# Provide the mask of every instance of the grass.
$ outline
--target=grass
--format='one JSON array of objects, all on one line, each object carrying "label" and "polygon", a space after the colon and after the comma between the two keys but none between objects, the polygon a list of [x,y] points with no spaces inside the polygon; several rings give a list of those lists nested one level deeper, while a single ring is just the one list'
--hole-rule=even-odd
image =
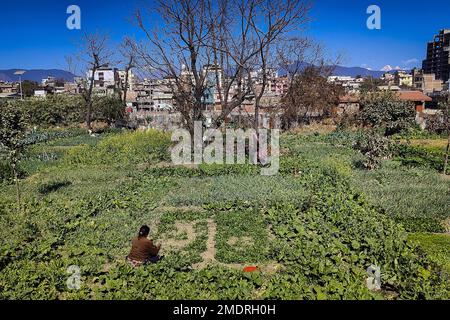
[{"label": "grass", "polygon": [[446,234],[440,234],[418,233],[413,233],[409,235],[409,240],[416,243],[422,247],[425,252],[429,255],[432,260],[444,267],[446,271],[450,274],[450,235]]},{"label": "grass", "polygon": [[431,169],[423,168],[414,168],[402,167],[397,162],[385,161],[381,169],[372,171],[355,170],[352,181],[353,185],[364,192],[373,204],[382,208],[386,213],[397,221],[402,223],[408,231],[415,232],[421,231],[428,232],[444,232],[445,228],[442,221],[450,216],[450,181],[445,179],[436,172]]},{"label": "grass", "polygon": [[[420,146],[424,148],[431,149],[436,149],[434,148],[440,149],[443,151],[445,150],[447,145],[448,141],[447,139],[417,139],[415,140],[409,140],[409,143],[413,146]],[[405,141],[401,141],[405,143],[407,142]]]},{"label": "grass", "polygon": [[234,203],[240,203],[245,202],[267,204],[277,202],[281,202],[297,198],[299,202],[307,196],[307,192],[302,181],[291,177],[274,177],[238,175],[231,175],[227,176],[223,176],[200,178],[182,178],[177,181],[177,186],[167,195],[165,200],[169,205],[184,206],[199,206],[207,204]]}]

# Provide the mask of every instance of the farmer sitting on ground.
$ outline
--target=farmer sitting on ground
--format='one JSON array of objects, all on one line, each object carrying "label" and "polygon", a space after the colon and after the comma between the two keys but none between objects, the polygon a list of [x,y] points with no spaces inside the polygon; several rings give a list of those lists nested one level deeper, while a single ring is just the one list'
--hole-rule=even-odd
[{"label": "farmer sitting on ground", "polygon": [[152,240],[148,239],[148,236],[150,232],[150,228],[145,225],[140,228],[138,236],[132,240],[132,247],[130,253],[127,257],[127,260],[134,266],[138,266],[142,264],[156,263],[163,258],[158,255],[162,244],[154,245]]}]

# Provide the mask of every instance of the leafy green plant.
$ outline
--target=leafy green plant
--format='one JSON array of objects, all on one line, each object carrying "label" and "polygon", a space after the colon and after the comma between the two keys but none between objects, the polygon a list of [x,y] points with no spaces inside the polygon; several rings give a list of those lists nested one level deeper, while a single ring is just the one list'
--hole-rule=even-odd
[{"label": "leafy green plant", "polygon": [[365,133],[362,133],[355,142],[353,146],[354,149],[359,151],[366,157],[361,163],[363,167],[370,170],[374,170],[380,166],[381,160],[384,157],[388,157],[390,154],[390,143],[388,139],[382,136],[378,135],[374,132],[369,132]]},{"label": "leafy green plant", "polygon": [[220,261],[226,263],[260,263],[265,261],[270,250],[275,250],[271,246],[268,239],[268,227],[265,223],[263,216],[259,211],[254,209],[239,210],[239,206],[237,210],[221,212],[217,213],[216,218],[216,222],[218,226],[216,240],[216,250],[217,248],[216,258]]},{"label": "leafy green plant", "polygon": [[169,148],[171,143],[169,134],[153,130],[146,131],[126,132],[121,134],[109,136],[103,139],[97,144],[93,146],[89,145],[80,145],[75,147],[70,150],[64,160],[65,164],[76,165],[103,164],[113,164],[121,166],[130,164],[149,163],[154,163],[164,161],[168,161],[170,158]]},{"label": "leafy green plant", "polygon": [[421,146],[410,145],[403,143],[398,143],[394,145],[393,149],[394,158],[399,161],[406,166],[422,166],[431,168],[441,172],[444,167],[444,150],[435,147],[431,148],[425,148]]},{"label": "leafy green plant", "polygon": [[2,154],[8,161],[12,170],[16,185],[17,195],[17,201],[20,207],[21,203],[21,197],[18,165],[26,146],[25,141],[28,131],[28,118],[21,110],[17,110],[9,103],[2,103],[0,106],[0,144],[3,148]]},{"label": "leafy green plant", "polygon": [[392,91],[385,91],[381,92],[371,92],[364,95],[361,102],[361,119],[363,124],[378,128],[382,128],[386,136],[389,136],[400,132],[414,126],[415,124],[415,116],[416,112],[414,107],[415,106],[408,102],[399,100]]}]

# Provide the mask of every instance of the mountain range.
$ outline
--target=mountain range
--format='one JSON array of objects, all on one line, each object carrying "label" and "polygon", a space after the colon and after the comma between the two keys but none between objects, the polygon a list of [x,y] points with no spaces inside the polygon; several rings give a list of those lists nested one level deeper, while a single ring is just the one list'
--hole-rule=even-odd
[{"label": "mountain range", "polygon": [[57,69],[47,69],[49,70],[41,69],[26,70],[24,69],[11,69],[7,70],[0,70],[0,81],[10,82],[14,82],[19,80],[19,76],[14,74],[17,70],[22,70],[27,71],[21,76],[22,80],[37,81],[35,82],[41,83],[42,79],[49,77],[53,77],[57,79],[63,79],[66,81],[73,82],[75,75],[69,72],[63,70]]},{"label": "mountain range", "polygon": [[[336,66],[333,72],[334,77],[335,76],[349,76],[354,77],[358,76],[367,77],[380,78],[383,74],[387,72],[388,71],[380,71],[370,70],[365,68],[359,67],[350,67]],[[392,71],[396,71],[394,70],[389,70]]]},{"label": "mountain range", "polygon": [[[49,77],[53,77],[57,79],[63,79],[72,82],[74,79],[75,75],[69,72],[63,70],[57,69],[33,69],[31,70],[25,70],[26,72],[22,76],[22,80],[26,80],[35,81],[41,83],[42,79]],[[379,78],[388,70],[384,71],[375,71],[360,67],[352,67],[336,66],[333,71],[333,75],[338,76],[349,76],[354,77],[358,76]],[[19,76],[13,74],[20,69],[11,69],[7,70],[0,70],[0,81],[14,82],[19,80]],[[286,73],[280,70],[281,75]],[[394,69],[389,71],[390,72],[396,71]]]},{"label": "mountain range", "polygon": [[[393,73],[393,72],[397,71],[393,69],[384,71],[385,70],[377,71],[361,67],[352,67],[338,66],[334,66],[330,68],[333,70],[331,75],[336,76],[350,76],[354,78],[358,76],[367,77],[380,78],[384,73],[389,72]],[[308,67],[313,65],[306,63],[302,62],[298,62],[290,65],[288,68],[294,70],[303,70]],[[288,71],[285,69],[279,69],[279,75],[281,76],[285,75]]]}]

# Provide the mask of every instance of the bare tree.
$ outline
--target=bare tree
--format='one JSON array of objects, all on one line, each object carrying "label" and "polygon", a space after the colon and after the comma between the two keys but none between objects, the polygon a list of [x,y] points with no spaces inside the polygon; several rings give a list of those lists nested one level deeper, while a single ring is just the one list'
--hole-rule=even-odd
[{"label": "bare tree", "polygon": [[278,49],[277,59],[281,70],[286,73],[286,83],[287,89],[283,96],[280,107],[282,112],[282,128],[288,129],[295,125],[295,126],[304,124],[313,116],[321,117],[329,115],[332,107],[338,104],[340,95],[344,93],[343,87],[328,83],[327,79],[341,59],[340,55],[333,60],[325,60],[322,47],[318,44],[306,38],[292,39],[290,43]]},{"label": "bare tree", "polygon": [[121,56],[123,60],[125,76],[124,83],[121,83],[121,88],[122,93],[121,95],[121,99],[125,108],[126,108],[128,88],[129,88],[130,81],[129,77],[131,72],[136,66],[136,57],[135,50],[133,50],[133,41],[129,38],[125,38],[121,46],[120,51]]},{"label": "bare tree", "polygon": [[185,0],[179,1],[171,0],[167,1],[157,1],[156,11],[162,19],[162,29],[155,28],[151,30],[147,28],[146,23],[141,11],[136,12],[136,19],[140,28],[144,31],[147,36],[148,44],[136,44],[134,47],[140,59],[141,67],[151,72],[155,78],[164,78],[172,90],[176,108],[181,114],[189,131],[193,134],[194,122],[202,119],[202,111],[205,105],[204,98],[206,88],[205,84],[206,74],[203,70],[203,66],[208,66],[211,62],[209,53],[202,44],[204,38],[209,37],[210,31],[207,24],[206,1],[189,1]]},{"label": "bare tree", "polygon": [[265,93],[268,83],[269,72],[275,67],[275,63],[277,56],[277,47],[283,47],[291,43],[292,38],[286,38],[290,31],[301,29],[309,20],[308,15],[310,9],[310,5],[299,1],[264,1],[251,3],[257,8],[251,17],[250,24],[255,44],[255,48],[258,53],[256,61],[256,65],[260,67],[261,81],[257,91],[253,90],[255,97],[255,121],[254,126],[257,131],[259,127],[259,112],[262,98]]},{"label": "bare tree", "polygon": [[86,106],[86,125],[88,130],[92,129],[91,125],[92,117],[92,107],[93,103],[92,99],[95,82],[95,73],[101,68],[106,67],[110,64],[112,55],[109,46],[109,38],[107,35],[98,33],[90,34],[85,33],[82,39],[81,48],[79,58],[86,67],[88,76],[88,82],[84,81],[85,87],[83,91],[83,96]]},{"label": "bare tree", "polygon": [[74,75],[76,75],[76,71],[77,67],[73,57],[69,55],[68,55],[64,57],[65,61],[65,69],[66,71],[71,73]]},{"label": "bare tree", "polygon": [[[262,69],[263,82],[256,96],[257,111],[267,83],[266,72],[270,58],[275,52],[275,45],[287,40],[287,34],[303,27],[307,21],[310,6],[302,0],[221,0],[217,1],[207,0],[158,0],[156,10],[162,18],[161,29],[150,30],[141,11],[137,12],[136,16],[139,26],[147,36],[147,44],[139,44],[135,46],[141,61],[152,69],[156,76],[169,78],[172,85],[176,108],[182,115],[188,128],[192,133],[194,121],[203,120],[203,112],[208,105],[207,96],[213,94],[215,102],[220,105],[220,112],[212,120],[213,127],[220,127],[231,112],[249,98],[252,92],[251,72]],[[256,119],[254,126],[258,126]]]}]

